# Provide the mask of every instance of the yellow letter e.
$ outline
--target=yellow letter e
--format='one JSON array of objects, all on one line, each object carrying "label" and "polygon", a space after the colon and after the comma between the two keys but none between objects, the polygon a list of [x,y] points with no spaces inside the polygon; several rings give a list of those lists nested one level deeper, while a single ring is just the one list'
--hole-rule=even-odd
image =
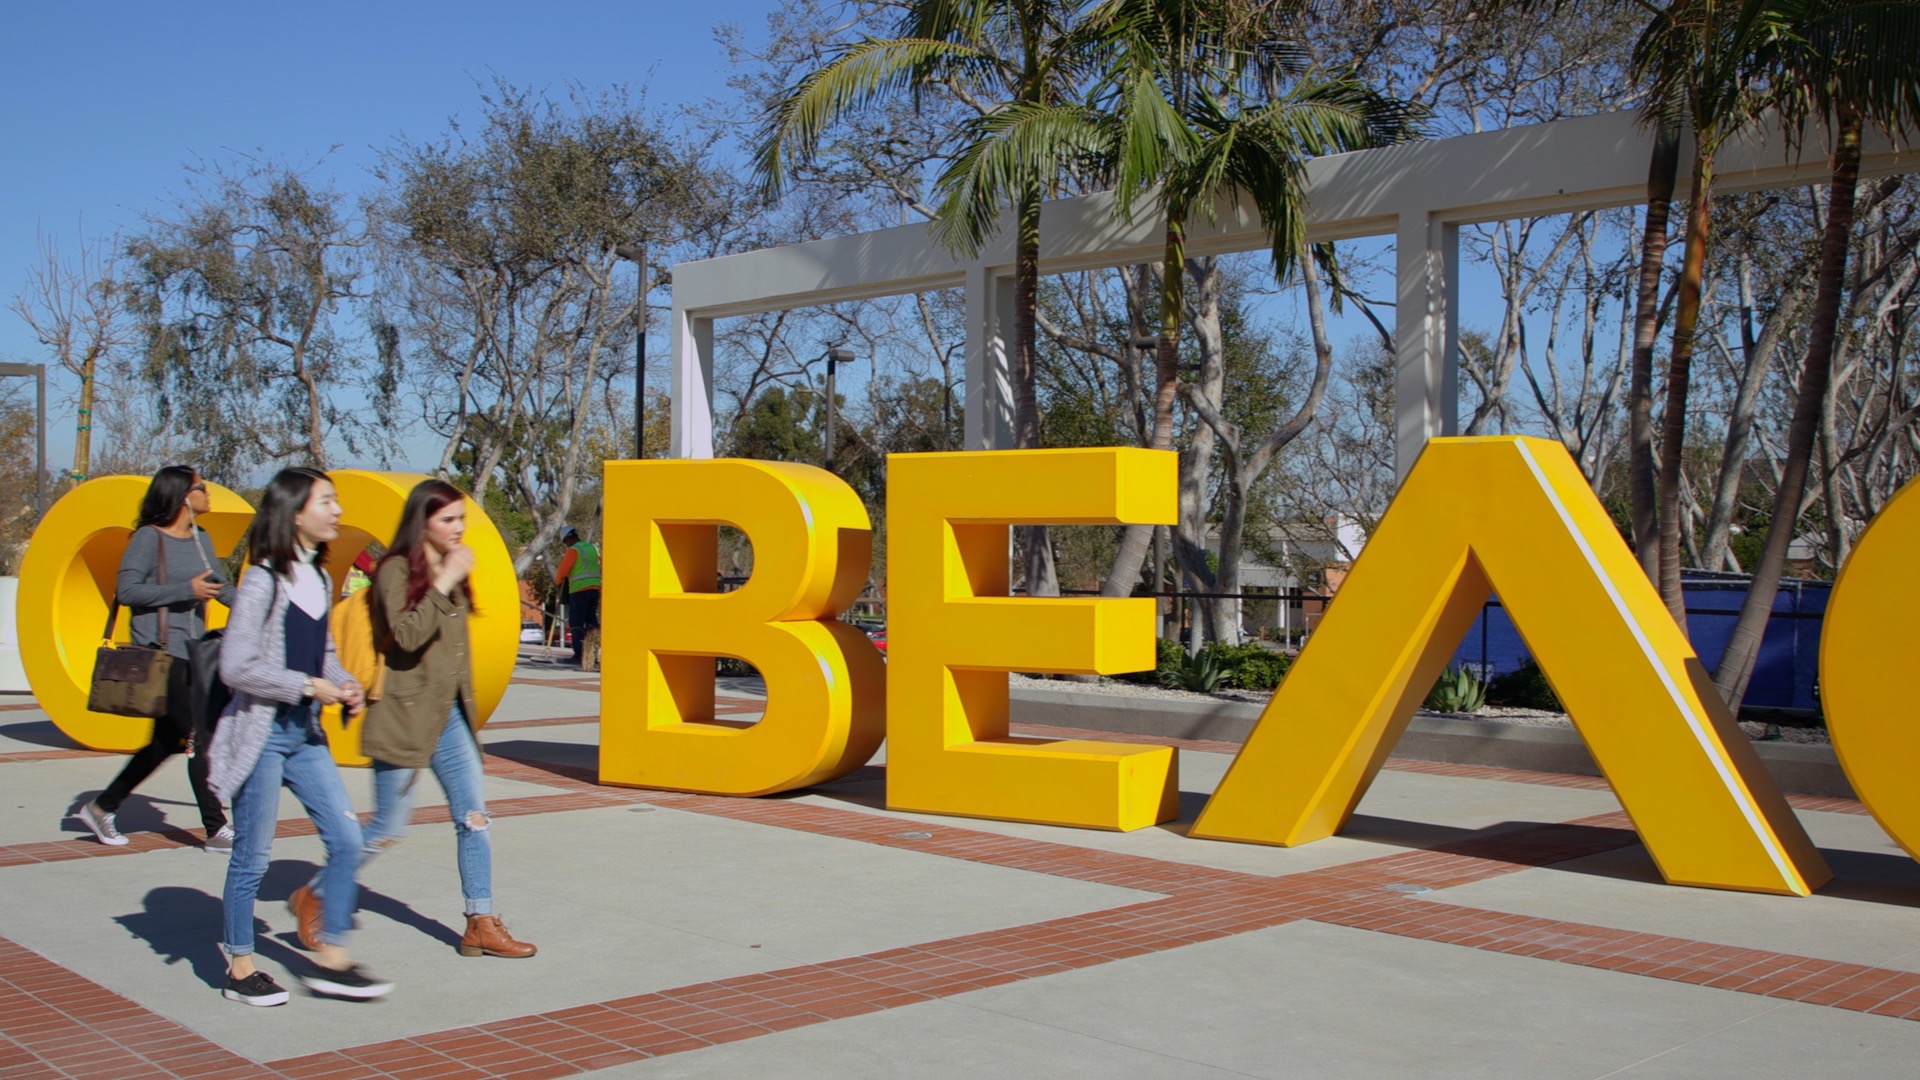
[{"label": "yellow letter e", "polygon": [[1009,737],[1008,670],[1115,674],[1154,666],[1153,600],[1009,597],[1009,524],[1173,523],[1176,519],[1176,457],[1170,452],[1125,448],[890,455],[888,460],[889,636],[888,806],[892,809],[1117,830],[1142,828],[1177,816],[1177,769],[1173,749],[1080,740],[1050,741]]}]

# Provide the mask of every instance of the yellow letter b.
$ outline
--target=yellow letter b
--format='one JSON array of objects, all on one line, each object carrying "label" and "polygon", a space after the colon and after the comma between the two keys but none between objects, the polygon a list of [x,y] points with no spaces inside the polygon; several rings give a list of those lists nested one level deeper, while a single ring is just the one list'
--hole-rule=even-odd
[{"label": "yellow letter b", "polygon": [[[603,663],[600,776],[605,783],[729,795],[761,795],[807,786],[852,770],[872,756],[883,737],[884,662],[861,631],[832,617],[852,603],[864,585],[871,549],[870,520],[853,490],[828,472],[806,465],[740,460],[610,461],[607,465],[602,620]],[[755,666],[765,680],[768,702],[762,720],[751,724],[715,721],[714,656],[736,657]],[[739,528],[754,546],[750,580],[734,592],[717,592],[717,538],[722,523]]]}]

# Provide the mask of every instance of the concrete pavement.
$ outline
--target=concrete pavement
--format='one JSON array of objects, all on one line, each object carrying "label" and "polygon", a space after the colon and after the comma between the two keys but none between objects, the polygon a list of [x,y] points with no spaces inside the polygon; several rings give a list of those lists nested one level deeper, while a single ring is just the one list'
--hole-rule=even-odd
[{"label": "concrete pavement", "polygon": [[[1481,1077],[1913,1076],[1920,1056],[1920,1008],[1920,869],[1852,801],[1800,796],[1794,803],[1839,876],[1807,900],[1664,886],[1602,780],[1394,759],[1345,835],[1293,850],[1192,840],[1183,835],[1230,760],[1231,744],[1131,735],[1181,746],[1182,820],[1127,835],[897,813],[884,809],[884,758],[840,781],[785,796],[745,801],[594,785],[598,681],[542,665],[524,665],[486,731],[497,910],[542,953],[529,961],[459,958],[460,896],[443,800],[426,779],[409,839],[365,868],[355,955],[398,984],[388,999],[357,1005],[295,994],[287,1008],[249,1009],[220,998],[219,901],[225,859],[202,852],[183,766],[171,761],[121,811],[129,847],[107,850],[63,816],[107,781],[124,759],[76,750],[26,698],[0,700],[0,1076],[236,1076],[972,1077],[1007,1069],[1040,1076]],[[283,900],[321,858],[320,844],[290,798],[259,908],[262,965],[289,987],[304,965]],[[729,716],[754,717],[757,687],[732,680],[720,688]],[[347,785],[365,809],[369,781],[353,772]]]}]

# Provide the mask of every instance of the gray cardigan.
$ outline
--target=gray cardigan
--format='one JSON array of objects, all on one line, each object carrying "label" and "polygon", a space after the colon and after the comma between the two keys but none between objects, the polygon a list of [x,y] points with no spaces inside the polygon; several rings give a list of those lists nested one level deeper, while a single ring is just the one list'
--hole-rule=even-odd
[{"label": "gray cardigan", "polygon": [[[273,570],[263,565],[250,567],[241,579],[221,648],[220,677],[233,693],[208,748],[209,785],[222,800],[230,802],[255,767],[271,733],[275,717],[282,706],[302,704],[306,675],[286,667],[284,617],[291,599],[287,589],[276,587]],[[323,672],[325,679],[343,687],[358,684],[339,662],[329,628]],[[331,580],[322,569],[321,574],[330,604],[334,596]]]},{"label": "gray cardigan", "polygon": [[[235,600],[235,588],[226,581],[225,569],[213,551],[207,534],[196,526],[189,538],[172,537],[153,526],[134,530],[120,564],[116,585],[116,602],[131,609],[130,634],[133,644],[151,646],[159,644],[160,618],[168,618],[167,650],[176,658],[186,660],[188,642],[200,636],[205,627],[192,586],[193,577],[211,569],[213,581],[223,586],[217,599],[230,608]],[[159,554],[163,543],[167,554],[166,583],[158,582]]]}]

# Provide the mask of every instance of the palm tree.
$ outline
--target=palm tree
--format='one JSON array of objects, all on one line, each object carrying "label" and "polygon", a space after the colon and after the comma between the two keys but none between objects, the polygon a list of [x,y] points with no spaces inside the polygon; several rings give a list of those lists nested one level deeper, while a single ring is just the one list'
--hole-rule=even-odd
[{"label": "palm tree", "polygon": [[1823,124],[1830,142],[1831,179],[1807,353],[1800,373],[1781,475],[1763,549],[1728,645],[1715,674],[1716,683],[1734,711],[1744,698],[1797,525],[1815,440],[1828,388],[1854,214],[1863,129],[1870,123],[1897,138],[1920,121],[1920,0],[1776,0],[1774,14],[1788,29],[1752,58],[1757,78],[1767,84],[1790,139],[1797,140],[1807,121]]},{"label": "palm tree", "polygon": [[1628,396],[1629,416],[1629,497],[1631,532],[1635,553],[1650,581],[1659,583],[1660,563],[1658,493],[1653,447],[1653,358],[1660,318],[1660,293],[1673,195],[1677,179],[1680,133],[1660,122],[1656,116],[1638,273]]},{"label": "palm tree", "polygon": [[[941,204],[933,226],[937,236],[953,251],[973,257],[998,230],[1003,210],[1011,204],[1015,220],[1014,320],[1010,381],[1014,404],[1014,446],[1036,449],[1041,437],[1035,375],[1040,208],[1066,168],[1086,160],[1099,119],[1075,98],[1101,45],[1077,18],[1083,5],[1077,0],[912,0],[891,40],[868,38],[848,46],[785,93],[767,112],[756,156],[756,171],[766,189],[775,194],[784,186],[786,164],[810,159],[824,130],[839,115],[899,94],[917,95],[950,82],[980,92],[984,112],[965,126],[957,153],[934,185]],[[1057,593],[1045,528],[1029,527],[1025,535],[1028,593]]]},{"label": "palm tree", "polygon": [[1700,312],[1707,250],[1710,239],[1715,153],[1726,140],[1754,122],[1762,103],[1750,80],[1748,58],[1760,44],[1778,33],[1777,14],[1766,0],[1675,0],[1653,18],[1636,44],[1633,60],[1636,76],[1649,84],[1644,121],[1661,133],[1691,128],[1694,158],[1662,421],[1658,485],[1658,587],[1681,631],[1687,627],[1680,581],[1680,498],[1691,363]]},{"label": "palm tree", "polygon": [[[1103,95],[1112,112],[1110,152],[1120,213],[1129,218],[1151,193],[1165,224],[1155,361],[1156,383],[1150,444],[1155,449],[1171,449],[1185,295],[1187,234],[1196,211],[1211,219],[1220,201],[1248,196],[1261,217],[1277,281],[1288,277],[1306,241],[1301,171],[1310,157],[1403,141],[1416,135],[1422,115],[1412,106],[1377,93],[1346,72],[1314,73],[1302,48],[1288,36],[1288,20],[1308,6],[1298,0],[1254,4],[1243,0],[1108,0],[1087,18],[1113,46]],[[1121,597],[1131,592],[1149,548],[1152,526],[1127,526],[1102,594]],[[1266,99],[1250,109],[1240,103]]]}]

